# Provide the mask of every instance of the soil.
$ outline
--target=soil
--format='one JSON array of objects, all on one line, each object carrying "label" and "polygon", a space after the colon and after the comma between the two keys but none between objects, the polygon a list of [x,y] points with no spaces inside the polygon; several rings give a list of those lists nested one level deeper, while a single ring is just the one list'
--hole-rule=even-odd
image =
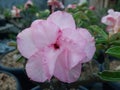
[{"label": "soil", "polygon": [[18,90],[16,89],[17,85],[15,80],[12,76],[8,75],[5,73],[0,72],[0,90]]},{"label": "soil", "polygon": [[20,57],[20,53],[19,55],[16,50],[14,51],[13,51],[5,55],[2,59],[1,61],[0,59],[0,63],[4,66],[14,68],[24,68],[25,60],[20,61],[20,62],[16,60]]},{"label": "soil", "polygon": [[92,74],[95,73],[99,72],[99,69],[97,63],[94,61],[90,61],[92,62],[84,63],[83,66],[80,78],[80,80],[89,80],[90,79]]},{"label": "soil", "polygon": [[[81,73],[80,80],[88,80],[93,77],[90,76],[94,73],[98,73],[99,71],[99,69],[97,63],[93,61],[83,64],[83,69]],[[120,60],[114,60],[110,62],[110,70],[120,70]]]},{"label": "soil", "polygon": [[110,66],[110,70],[120,70],[120,60],[113,60],[112,62],[111,60]]}]

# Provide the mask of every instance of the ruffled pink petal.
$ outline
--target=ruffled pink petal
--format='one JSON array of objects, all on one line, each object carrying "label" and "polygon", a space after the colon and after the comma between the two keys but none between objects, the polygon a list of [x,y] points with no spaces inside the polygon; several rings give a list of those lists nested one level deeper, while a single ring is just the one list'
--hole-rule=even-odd
[{"label": "ruffled pink petal", "polygon": [[109,9],[108,12],[108,14],[115,18],[116,19],[120,16],[120,12],[114,11],[113,9]]},{"label": "ruffled pink petal", "polygon": [[114,26],[107,26],[106,30],[108,31],[106,32],[113,32],[111,33],[115,32],[113,30]]},{"label": "ruffled pink petal", "polygon": [[32,32],[33,40],[37,48],[41,49],[42,48],[46,46],[48,46],[55,43],[57,39],[57,38],[59,35],[59,29],[56,25],[51,22],[43,20],[36,20],[38,21],[34,21],[31,26]]},{"label": "ruffled pink petal", "polygon": [[55,66],[56,60],[57,57],[60,52],[59,50],[56,51],[52,48],[45,47],[43,51],[40,51],[34,54],[27,63],[26,66],[26,71],[28,76],[31,80],[39,82],[43,82],[47,80],[50,80],[53,75],[54,70]]},{"label": "ruffled pink petal", "polygon": [[68,28],[74,28],[75,30],[76,27],[75,22],[71,14],[68,13],[63,11],[57,11],[53,13],[48,17],[48,19],[46,20],[51,21],[61,28],[61,29]]},{"label": "ruffled pink petal", "polygon": [[31,30],[31,28],[28,28],[22,31],[22,32],[18,34],[17,39],[17,45],[18,49],[24,57],[28,58],[32,56],[36,51],[37,53],[37,49],[32,39]]},{"label": "ruffled pink petal", "polygon": [[46,61],[45,63],[44,58],[41,57],[43,56],[39,53],[37,53],[29,59],[26,65],[26,71],[29,78],[34,81],[39,82],[43,82],[47,80],[47,79],[51,77],[50,75],[49,77],[48,67],[44,65],[46,65]]},{"label": "ruffled pink petal", "polygon": [[83,28],[79,28],[78,31],[79,31],[79,35],[82,37],[83,37],[84,40],[86,40],[86,45],[84,47],[84,51],[86,55],[86,59],[85,57],[82,62],[87,62],[91,60],[94,54],[96,49],[95,44],[95,40],[94,39],[88,31],[89,30],[87,30]]},{"label": "ruffled pink petal", "polygon": [[80,62],[81,62],[83,58],[84,58],[86,54],[82,51],[84,51],[84,46],[86,45],[86,41],[79,35],[77,30],[71,29],[63,29],[62,35],[60,39],[60,43],[62,48],[65,49],[69,50],[69,58],[70,68],[74,67],[76,65]]},{"label": "ruffled pink petal", "polygon": [[101,21],[103,23],[110,26],[113,26],[115,23],[116,22],[115,17],[114,17],[110,15],[106,15],[108,16],[104,16]]},{"label": "ruffled pink petal", "polygon": [[114,28],[114,33],[120,32],[120,17],[119,15]]},{"label": "ruffled pink petal", "polygon": [[[54,76],[60,80],[60,81],[69,83],[74,82],[79,78],[81,71],[81,64],[74,66],[76,67],[71,68],[70,62],[71,56],[69,55],[71,55],[69,51],[67,50],[65,50],[58,56],[55,66]],[[72,59],[75,60],[77,59]]]},{"label": "ruffled pink petal", "polygon": [[[60,41],[62,45],[62,47],[66,48],[77,53],[81,53],[84,49],[84,47],[86,44],[86,40],[84,40],[84,38],[79,35],[79,31],[75,29],[67,28],[68,29],[63,29],[61,39],[60,37]],[[82,42],[82,43],[81,44],[81,42]],[[72,49],[73,48],[75,49]]]},{"label": "ruffled pink petal", "polygon": [[109,14],[113,15],[114,11],[113,9],[109,9],[108,11],[108,15]]}]

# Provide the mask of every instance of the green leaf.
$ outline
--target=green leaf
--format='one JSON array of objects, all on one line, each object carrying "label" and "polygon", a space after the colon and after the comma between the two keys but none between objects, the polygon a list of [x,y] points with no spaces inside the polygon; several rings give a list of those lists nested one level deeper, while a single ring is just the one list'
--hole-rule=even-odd
[{"label": "green leaf", "polygon": [[104,30],[103,31],[101,27],[100,29],[100,27],[96,25],[92,25],[91,27],[90,25],[90,29],[91,29],[93,33],[97,34],[97,36],[100,36],[104,38],[105,39],[109,38],[108,37],[108,36]]},{"label": "green leaf", "polygon": [[80,11],[73,14],[73,15],[75,19],[79,19],[88,20],[89,22],[89,19],[84,12]]},{"label": "green leaf", "polygon": [[17,44],[17,43],[12,41],[7,43],[9,46],[15,46],[16,48]]},{"label": "green leaf", "polygon": [[101,38],[97,38],[96,40],[96,44],[100,44],[108,42],[105,40],[107,39]]},{"label": "green leaf", "polygon": [[105,71],[98,73],[99,78],[106,81],[120,81],[120,71]]},{"label": "green leaf", "polygon": [[113,45],[120,45],[120,40],[115,40],[117,41],[111,41],[110,44]]},{"label": "green leaf", "polygon": [[21,56],[17,58],[17,62],[21,62],[25,61],[25,58],[22,56]]},{"label": "green leaf", "polygon": [[110,55],[115,57],[120,58],[120,46],[114,46],[110,48],[104,53],[106,53]]}]

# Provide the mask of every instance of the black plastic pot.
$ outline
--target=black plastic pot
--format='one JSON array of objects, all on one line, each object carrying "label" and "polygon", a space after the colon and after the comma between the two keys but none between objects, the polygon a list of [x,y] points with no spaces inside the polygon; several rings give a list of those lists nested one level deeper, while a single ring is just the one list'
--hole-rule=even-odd
[{"label": "black plastic pot", "polygon": [[43,90],[39,87],[41,86],[37,86],[31,89],[32,90]]},{"label": "black plastic pot", "polygon": [[[22,90],[29,90],[37,85],[31,81],[26,74],[24,67],[22,68],[16,68],[5,66],[4,65],[0,63],[0,70],[1,70],[12,73],[14,75],[17,77],[21,84]],[[10,52],[8,52],[6,53],[2,56],[1,56],[0,60],[2,60],[3,56],[4,57],[4,55],[8,54]]]},{"label": "black plastic pot", "polygon": [[16,82],[16,90],[22,90],[19,80],[11,73],[4,71],[0,70],[0,73],[4,73],[8,75],[13,78],[14,78],[14,79]]}]

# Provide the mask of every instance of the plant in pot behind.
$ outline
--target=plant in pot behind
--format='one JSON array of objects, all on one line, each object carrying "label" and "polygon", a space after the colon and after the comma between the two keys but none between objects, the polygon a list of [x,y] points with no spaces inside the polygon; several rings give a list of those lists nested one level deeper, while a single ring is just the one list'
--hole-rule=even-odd
[{"label": "plant in pot behind", "polygon": [[12,74],[11,73],[0,70],[0,89],[3,90],[21,90],[22,89],[20,84],[17,78]]},{"label": "plant in pot behind", "polygon": [[20,55],[17,50],[13,50],[11,51],[10,51],[2,55],[1,56],[0,65],[1,69],[6,70],[4,71],[8,71],[12,73],[20,73],[24,71],[25,58],[24,60],[21,60],[21,62],[16,61],[18,60],[19,57],[20,59]]}]

